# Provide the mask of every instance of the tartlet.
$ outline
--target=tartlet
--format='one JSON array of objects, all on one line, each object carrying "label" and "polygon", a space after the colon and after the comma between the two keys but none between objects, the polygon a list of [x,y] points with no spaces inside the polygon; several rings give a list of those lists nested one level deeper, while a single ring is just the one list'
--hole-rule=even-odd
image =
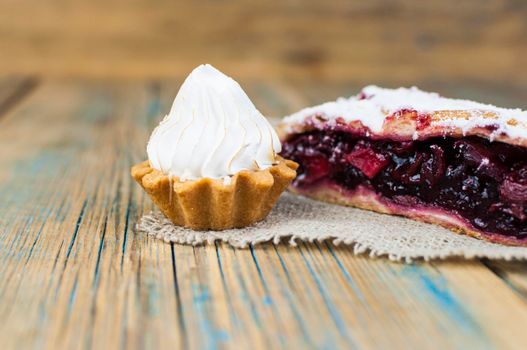
[{"label": "tartlet", "polygon": [[161,211],[166,216],[176,225],[198,230],[220,230],[245,227],[263,219],[268,215],[279,197],[296,176],[297,163],[277,156],[281,149],[281,144],[275,131],[265,118],[254,106],[246,94],[235,81],[209,65],[203,65],[196,68],[187,78],[179,90],[170,112],[153,132],[147,146],[148,159],[132,167],[131,174]]},{"label": "tartlet", "polygon": [[197,230],[219,230],[246,227],[265,218],[274,206],[281,193],[287,188],[296,175],[298,164],[280,157],[277,164],[264,170],[254,171],[241,171],[235,174],[228,183],[221,179],[202,178],[198,180],[181,182],[178,178],[171,178],[162,172],[151,167],[149,161],[142,162],[134,166],[131,172],[133,177],[143,188],[163,214],[169,218],[175,225],[182,226]]},{"label": "tartlet", "polygon": [[281,155],[300,163],[299,174],[291,187],[292,191],[323,201],[352,206],[388,214],[405,216],[417,220],[442,225],[454,231],[493,242],[514,245],[527,245],[527,112],[516,109],[506,109],[470,101],[445,98],[437,94],[424,92],[416,88],[385,89],[369,85],[356,96],[308,108],[285,118],[278,130],[284,145]]}]

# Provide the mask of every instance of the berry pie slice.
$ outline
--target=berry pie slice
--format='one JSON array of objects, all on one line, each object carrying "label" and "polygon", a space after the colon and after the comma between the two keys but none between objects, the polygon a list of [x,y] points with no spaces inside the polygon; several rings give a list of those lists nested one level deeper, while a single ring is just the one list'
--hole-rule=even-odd
[{"label": "berry pie slice", "polygon": [[383,213],[398,215],[444,226],[457,232],[499,243],[527,246],[527,112],[519,109],[506,109],[470,101],[445,98],[437,94],[424,92],[416,88],[386,89],[368,85],[359,95],[305,109],[285,118],[279,128],[283,145],[281,156],[299,163],[299,175],[292,185],[292,191],[320,200],[367,209]]}]

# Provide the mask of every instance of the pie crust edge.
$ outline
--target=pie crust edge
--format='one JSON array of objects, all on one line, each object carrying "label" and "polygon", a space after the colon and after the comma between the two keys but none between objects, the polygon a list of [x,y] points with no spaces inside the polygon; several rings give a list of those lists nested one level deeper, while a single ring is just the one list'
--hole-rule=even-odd
[{"label": "pie crust edge", "polygon": [[401,216],[422,222],[442,226],[458,234],[464,234],[479,239],[495,243],[517,246],[527,246],[527,240],[520,240],[514,237],[507,236],[498,234],[486,233],[481,232],[471,227],[469,223],[464,220],[445,210],[423,206],[417,210],[409,207],[396,204],[383,199],[373,191],[367,189],[362,186],[354,191],[342,191],[332,186],[322,185],[303,190],[296,187],[290,186],[288,190],[293,193],[317,200],[329,203],[358,208],[384,214]]},{"label": "pie crust edge", "polygon": [[225,183],[223,179],[202,178],[197,180],[180,182],[177,178],[170,178],[158,170],[152,168],[148,160],[134,165],[131,170],[131,175],[141,186],[150,197],[154,203],[175,225],[197,230],[220,230],[245,227],[265,218],[274,206],[280,195],[286,189],[296,176],[296,171],[298,164],[292,161],[277,157],[277,164],[263,170],[255,171],[241,171],[232,176],[229,183]]}]

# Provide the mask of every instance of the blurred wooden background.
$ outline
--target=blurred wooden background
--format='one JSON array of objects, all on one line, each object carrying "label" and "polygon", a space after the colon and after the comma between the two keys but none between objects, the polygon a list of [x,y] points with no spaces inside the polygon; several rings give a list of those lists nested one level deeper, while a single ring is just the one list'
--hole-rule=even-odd
[{"label": "blurred wooden background", "polygon": [[447,81],[458,80],[523,85],[527,78],[527,2],[523,0],[444,0],[440,1],[396,0],[309,1],[291,0],[258,1],[242,0],[229,1],[109,0],[76,1],[62,0],[0,0],[0,69],[3,74],[30,74],[48,77],[85,77],[126,79],[143,78],[167,78],[184,76],[199,63],[208,62],[237,77],[258,77],[263,75],[277,79],[351,81],[360,84],[374,82],[393,82],[399,84],[427,81]]}]

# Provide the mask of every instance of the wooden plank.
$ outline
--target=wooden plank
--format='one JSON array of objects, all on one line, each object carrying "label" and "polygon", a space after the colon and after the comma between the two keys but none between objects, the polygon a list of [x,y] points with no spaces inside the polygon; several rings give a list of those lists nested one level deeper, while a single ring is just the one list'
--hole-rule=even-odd
[{"label": "wooden plank", "polygon": [[[392,332],[402,333],[411,344],[418,344],[422,347],[450,348],[454,347],[475,348],[512,348],[526,342],[526,337],[522,334],[521,325],[526,316],[524,302],[514,295],[510,289],[477,262],[467,262],[459,261],[429,264],[416,264],[409,266],[388,266],[382,263],[367,262],[370,267],[370,274],[359,275],[365,273],[351,266],[360,262],[346,255],[346,249],[342,252],[337,249],[336,254],[345,266],[352,272],[358,270],[357,285],[365,284],[368,297],[373,299],[370,305],[383,311],[385,316],[387,310],[391,310],[394,324],[383,325],[382,329],[389,335],[387,341],[396,339]],[[374,319],[388,323],[381,313]],[[422,336],[422,332],[429,334],[428,338]],[[379,277],[372,280],[371,274]]]},{"label": "wooden plank", "polygon": [[[169,107],[178,84],[158,84],[47,82],[7,114],[0,129],[0,312],[0,347],[8,349],[33,347],[214,348],[220,347],[291,348],[520,348],[527,340],[522,326],[527,320],[527,308],[521,295],[480,262],[416,263],[410,266],[364,256],[354,256],[351,247],[334,247],[326,243],[301,244],[297,247],[265,245],[246,250],[235,250],[225,245],[194,247],[167,244],[137,233],[133,228],[141,214],[152,209],[152,204],[129,177],[129,166],[145,157],[145,143],[152,128]],[[249,93],[265,113],[277,115],[298,105],[308,105],[310,96],[303,88],[259,82],[248,86]],[[342,86],[323,88],[329,94],[342,92]]]},{"label": "wooden plank", "polygon": [[[80,342],[87,345],[123,345],[127,342],[143,342],[141,324],[148,319],[148,311],[138,318],[138,308],[155,308],[166,315],[162,322],[172,330],[166,336],[147,340],[157,343],[181,340],[174,311],[176,305],[170,246],[159,245],[153,255],[148,255],[148,245],[137,245],[132,228],[138,216],[137,206],[142,206],[143,195],[132,186],[128,167],[140,153],[131,139],[146,138],[146,127],[136,127],[148,115],[147,88],[116,90],[101,88],[86,89],[66,85],[57,86],[47,85],[14,117],[5,120],[2,130],[2,163],[4,172],[14,169],[2,188],[2,205],[11,209],[2,213],[4,263],[1,278],[7,282],[2,289],[2,315],[13,322],[3,323],[1,332],[15,337],[1,337],[7,341],[16,341],[18,346],[26,345],[75,346]],[[144,288],[161,277],[165,282],[158,292],[164,305],[159,305],[159,299],[149,300],[151,291]],[[143,253],[150,264],[140,264]]]},{"label": "wooden plank", "polygon": [[[435,265],[442,277],[432,284],[429,289],[431,293],[438,293],[438,298],[445,306],[446,310],[456,310],[451,308],[451,301],[455,300],[452,296],[456,297],[457,301],[455,305],[462,306],[470,320],[477,321],[469,323],[485,336],[480,339],[497,348],[523,348],[527,342],[527,336],[522,333],[522,326],[527,320],[527,310],[525,300],[520,297],[505,283],[479,262],[461,265],[455,261],[452,261]],[[445,289],[441,286],[449,286],[449,289]],[[449,294],[443,293],[450,290]],[[482,273],[474,273],[479,270]],[[426,279],[423,283],[429,283]],[[486,320],[480,323],[479,320]]]},{"label": "wooden plank", "polygon": [[8,77],[0,77],[0,119],[7,114],[10,109],[13,108],[29,94],[35,89],[38,84],[38,80],[33,77],[12,76]]},{"label": "wooden plank", "polygon": [[482,262],[500,278],[504,280],[519,296],[527,302],[527,268],[524,262],[520,262],[514,261],[510,262],[502,261],[491,261],[486,259]]},{"label": "wooden plank", "polygon": [[258,77],[263,75],[289,79],[345,81],[351,79],[364,83],[386,81],[411,83],[418,81],[469,79],[480,81],[498,81],[524,84],[527,73],[518,68],[524,65],[527,45],[524,24],[527,9],[514,0],[465,1],[462,5],[457,1],[424,2],[416,0],[368,1],[355,0],[286,2],[277,0],[265,2],[239,0],[226,3],[209,2],[205,3],[161,1],[152,7],[150,1],[136,0],[131,3],[119,0],[99,1],[69,1],[66,7],[59,1],[48,2],[30,1],[4,1],[0,3],[0,67],[2,71],[46,76],[115,77],[125,78],[180,77],[205,60],[217,65],[233,75]]}]

